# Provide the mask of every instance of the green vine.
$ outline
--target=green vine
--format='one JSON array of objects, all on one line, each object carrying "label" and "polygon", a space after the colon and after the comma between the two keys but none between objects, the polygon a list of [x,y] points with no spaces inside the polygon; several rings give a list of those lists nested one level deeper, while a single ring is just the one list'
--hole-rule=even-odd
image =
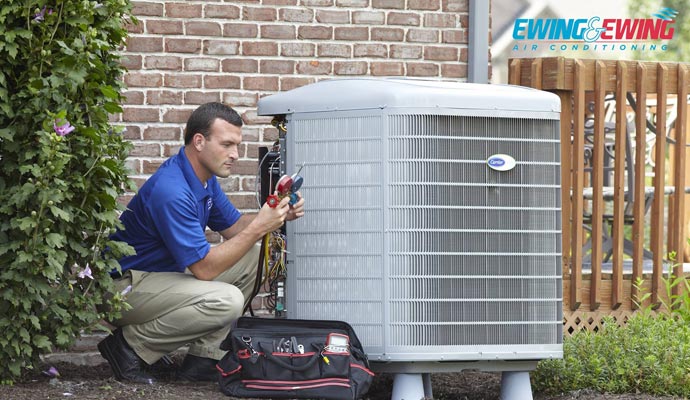
[{"label": "green vine", "polygon": [[131,7],[126,0],[4,0],[0,6],[0,332],[0,360],[4,361],[0,374],[0,383],[11,383],[38,362],[43,354],[69,347],[81,333],[99,326],[100,321],[114,318],[126,305],[119,293],[114,293],[109,271],[119,268],[117,259],[133,252],[129,246],[109,239],[110,233],[119,226],[118,214],[122,207],[116,199],[127,189],[134,189],[124,162],[132,145],[124,140],[120,128],[109,124],[109,114],[121,112],[122,69],[116,51],[126,39],[125,20],[136,22],[130,14]]}]

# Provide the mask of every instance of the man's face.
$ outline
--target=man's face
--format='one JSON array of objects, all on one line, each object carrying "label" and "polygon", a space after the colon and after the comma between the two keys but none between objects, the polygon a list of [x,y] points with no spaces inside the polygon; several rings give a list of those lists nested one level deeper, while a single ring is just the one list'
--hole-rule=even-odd
[{"label": "man's face", "polygon": [[199,154],[199,161],[209,175],[214,175],[225,178],[229,176],[232,164],[239,158],[239,153],[238,149],[242,139],[241,128],[231,124],[224,120],[218,118],[211,124],[209,138],[204,138],[202,148]]}]

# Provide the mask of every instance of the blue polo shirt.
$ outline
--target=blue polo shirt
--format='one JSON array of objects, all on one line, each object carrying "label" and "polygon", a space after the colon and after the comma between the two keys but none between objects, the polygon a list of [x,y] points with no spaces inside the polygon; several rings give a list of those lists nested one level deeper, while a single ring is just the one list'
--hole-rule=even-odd
[{"label": "blue polo shirt", "polygon": [[241,214],[229,201],[219,185],[215,176],[209,179],[205,188],[193,171],[182,147],[178,154],[165,161],[156,172],[144,184],[128,205],[127,209],[120,218],[125,228],[112,235],[112,239],[125,242],[135,248],[136,255],[125,257],[119,260],[123,272],[129,269],[151,272],[183,272],[185,268],[204,258],[211,249],[205,235],[206,226],[215,231],[221,231],[231,226],[239,220]]}]

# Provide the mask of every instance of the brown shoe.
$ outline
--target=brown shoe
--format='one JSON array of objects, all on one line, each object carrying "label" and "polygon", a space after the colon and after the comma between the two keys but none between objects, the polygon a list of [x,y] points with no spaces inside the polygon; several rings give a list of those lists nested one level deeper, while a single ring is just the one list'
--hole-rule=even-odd
[{"label": "brown shoe", "polygon": [[117,380],[138,383],[151,384],[155,383],[154,378],[144,371],[144,367],[147,365],[133,350],[128,344],[123,336],[121,329],[116,330],[98,344],[98,349],[101,354],[108,362]]}]

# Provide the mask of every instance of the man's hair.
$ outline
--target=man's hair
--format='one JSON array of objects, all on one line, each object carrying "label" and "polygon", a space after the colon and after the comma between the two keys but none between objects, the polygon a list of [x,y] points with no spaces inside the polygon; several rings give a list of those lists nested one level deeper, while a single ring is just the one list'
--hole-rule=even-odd
[{"label": "man's hair", "polygon": [[202,105],[192,112],[187,122],[186,126],[184,139],[185,145],[190,144],[193,137],[197,133],[201,133],[204,137],[208,138],[210,134],[210,128],[215,119],[219,118],[224,120],[229,123],[238,127],[242,127],[243,123],[242,119],[235,110],[228,106],[218,102],[210,102]]}]

